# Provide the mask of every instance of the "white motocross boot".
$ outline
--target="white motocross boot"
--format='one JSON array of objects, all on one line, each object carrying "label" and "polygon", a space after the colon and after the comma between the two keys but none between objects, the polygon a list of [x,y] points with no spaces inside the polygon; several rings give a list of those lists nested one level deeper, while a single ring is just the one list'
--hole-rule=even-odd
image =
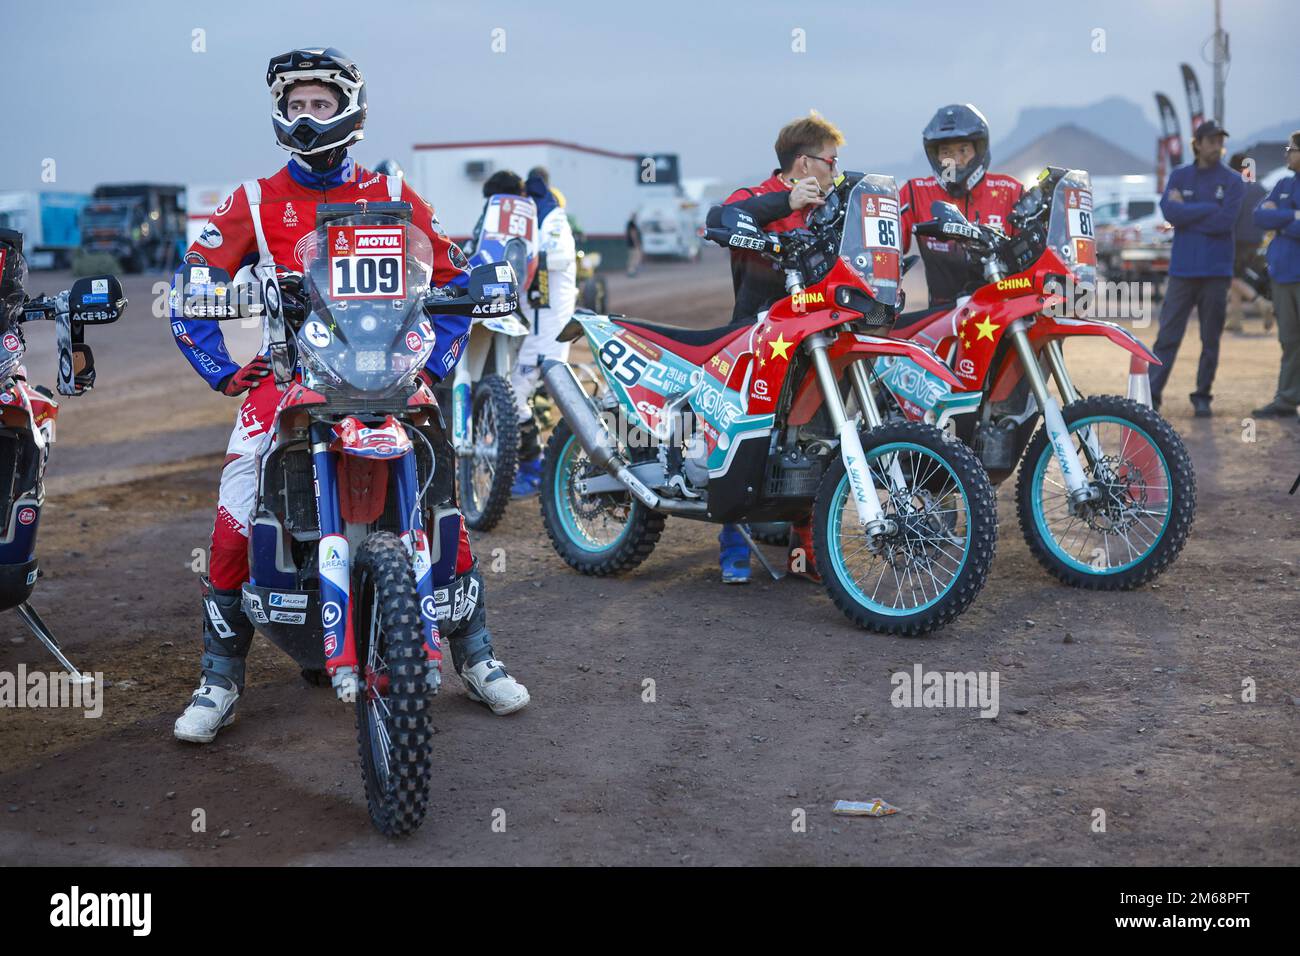
[{"label": "white motocross boot", "polygon": [[454,664],[472,700],[483,703],[497,715],[506,715],[520,710],[531,701],[526,687],[509,674],[502,662],[496,659],[492,646],[490,634],[480,615],[474,615],[477,619],[469,634],[452,636],[449,641]]},{"label": "white motocross boot", "polygon": [[202,676],[200,685],[193,695],[189,704],[174,725],[174,735],[179,740],[196,743],[209,743],[213,741],[218,731],[233,722],[235,715],[235,706],[241,694],[231,686],[223,686],[220,676],[211,678],[206,671]]},{"label": "white motocross boot", "polygon": [[204,652],[201,662],[202,671],[201,682],[185,710],[175,722],[174,735],[178,740],[196,743],[211,743],[221,729],[234,721],[236,704],[243,690],[245,677],[245,660],[253,635],[253,626],[242,610],[240,591],[225,591],[209,588],[204,597]]}]

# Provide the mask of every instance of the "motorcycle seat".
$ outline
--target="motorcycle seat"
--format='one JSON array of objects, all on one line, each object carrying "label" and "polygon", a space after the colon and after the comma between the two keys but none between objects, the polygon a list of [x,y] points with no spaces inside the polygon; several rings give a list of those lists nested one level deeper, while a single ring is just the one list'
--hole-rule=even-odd
[{"label": "motorcycle seat", "polygon": [[709,329],[690,329],[673,326],[649,324],[620,318],[612,320],[615,324],[630,331],[655,344],[661,345],[695,365],[703,365],[727,345],[753,327],[753,320],[747,320]]},{"label": "motorcycle seat", "polygon": [[895,335],[899,332],[928,321],[941,314],[952,311],[956,306],[952,303],[899,314],[896,318],[890,331],[890,335]]}]

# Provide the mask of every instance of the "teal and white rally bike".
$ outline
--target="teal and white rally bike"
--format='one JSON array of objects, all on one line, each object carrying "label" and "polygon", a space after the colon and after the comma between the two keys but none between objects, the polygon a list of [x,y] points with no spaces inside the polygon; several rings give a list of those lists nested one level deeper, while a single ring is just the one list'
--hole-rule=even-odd
[{"label": "teal and white rally bike", "polygon": [[985,582],[996,544],[995,502],[987,474],[969,448],[928,423],[883,421],[867,371],[882,356],[902,356],[956,388],[960,381],[927,346],[885,337],[899,302],[898,194],[891,177],[846,173],[802,230],[776,235],[764,234],[748,215],[729,205],[712,210],[709,240],[764,255],[784,270],[788,295],[750,321],[702,331],[648,324],[616,316],[578,314],[561,335],[569,341],[586,334],[605,384],[593,400],[566,363],[551,361],[542,368],[548,391],[563,415],[546,448],[540,503],[546,528],[560,557],[583,574],[603,575],[632,570],[650,555],[670,514],[720,524],[813,519],[813,559],[831,599],[860,627],[895,634],[918,634],[943,626],[967,608]]}]

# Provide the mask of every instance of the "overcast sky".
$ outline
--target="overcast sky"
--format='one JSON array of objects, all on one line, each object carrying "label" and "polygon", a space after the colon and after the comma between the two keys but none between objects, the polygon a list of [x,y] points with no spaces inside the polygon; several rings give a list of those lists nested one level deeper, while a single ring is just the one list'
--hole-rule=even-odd
[{"label": "overcast sky", "polygon": [[[867,169],[914,155],[921,127],[940,103],[970,100],[984,109],[997,136],[1010,130],[1022,106],[1088,104],[1109,95],[1127,96],[1156,121],[1151,92],[1163,89],[1185,113],[1178,62],[1193,63],[1212,111],[1212,72],[1201,51],[1213,28],[1213,0],[1097,0],[1085,5],[1034,1],[820,2],[505,0],[490,3],[231,0],[210,7],[176,0],[3,0],[0,58],[8,81],[6,137],[0,156],[0,189],[87,189],[102,181],[224,182],[268,175],[286,160],[272,134],[264,72],[269,57],[296,46],[335,45],[359,62],[368,83],[369,120],[356,156],[369,165],[387,156],[406,162],[415,142],[545,137],[625,151],[677,151],[685,174],[745,183],[764,178],[774,164],[770,145],[782,123],[814,106],[841,126],[850,141],[842,151],[848,168]],[[1300,115],[1295,0],[1223,0],[1233,59],[1228,83],[1226,126],[1239,136]],[[42,160],[56,160],[57,182],[41,183]],[[205,30],[206,53],[192,50],[195,29]],[[1092,52],[1097,28],[1105,30],[1105,53]],[[505,53],[492,50],[496,28],[504,30]],[[793,52],[795,30],[802,30],[807,52]]]}]

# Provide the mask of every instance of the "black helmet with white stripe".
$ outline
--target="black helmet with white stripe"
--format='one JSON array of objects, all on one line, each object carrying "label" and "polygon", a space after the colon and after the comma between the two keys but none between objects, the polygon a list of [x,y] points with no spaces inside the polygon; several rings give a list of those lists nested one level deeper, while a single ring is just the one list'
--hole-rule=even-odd
[{"label": "black helmet with white stripe", "polygon": [[[365,83],[360,70],[352,60],[335,48],[301,48],[271,58],[266,77],[273,99],[273,124],[278,141],[284,148],[305,158],[345,148],[349,144],[362,139],[367,108]],[[339,108],[333,117],[322,120],[306,113],[293,118],[288,115],[289,90],[303,81],[323,84],[335,89],[339,98]]]},{"label": "black helmet with white stripe", "polygon": [[[976,187],[987,171],[990,158],[988,124],[983,114],[972,104],[952,104],[940,108],[923,130],[923,144],[926,155],[939,181],[949,193],[957,197],[964,196]],[[938,155],[938,146],[944,142],[971,141],[976,155],[971,161],[960,166],[953,166],[950,160],[946,167]]]}]

